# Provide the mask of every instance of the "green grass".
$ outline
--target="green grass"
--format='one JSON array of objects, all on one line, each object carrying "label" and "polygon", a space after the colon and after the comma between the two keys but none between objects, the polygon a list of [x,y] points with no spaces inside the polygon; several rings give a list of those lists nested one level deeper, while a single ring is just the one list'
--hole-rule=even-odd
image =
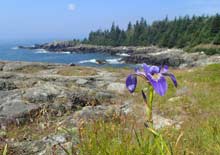
[{"label": "green grass", "polygon": [[[127,120],[127,122],[121,121],[120,123],[112,122],[106,122],[98,121],[91,124],[87,125],[80,130],[80,143],[75,148],[75,150],[78,150],[79,155],[136,155],[155,154],[155,155],[163,153],[165,154],[169,154],[166,148],[162,148],[161,146],[159,137],[154,137],[148,130],[144,129],[135,129],[133,124],[129,124]],[[148,139],[153,139],[153,142],[152,142]]]},{"label": "green grass", "polygon": [[[220,154],[220,112],[219,114],[220,106],[220,65],[216,64],[191,70],[172,70],[178,79],[179,85],[178,89],[185,87],[187,88],[187,92],[174,102],[170,102],[169,99],[176,96],[176,90],[172,85],[172,83],[169,79],[169,89],[165,97],[155,96],[154,109],[166,117],[175,119],[176,117],[181,118],[182,124],[180,129],[176,129],[171,127],[163,129],[159,131],[170,146],[171,152],[176,155],[190,155],[211,154],[215,155]],[[154,144],[149,144],[149,134],[145,127],[139,127],[127,120],[125,124],[113,121],[109,123],[98,123],[96,122],[85,127],[81,136],[81,142],[77,147],[79,154],[87,155],[100,154],[128,155],[130,154],[134,155],[149,154],[160,154],[158,146]],[[136,94],[132,96],[141,104],[143,104],[139,96],[142,84],[140,84],[137,89]],[[141,144],[141,148],[134,133],[134,128],[139,134],[139,139]],[[140,83],[144,81],[139,80]],[[126,74],[127,70],[125,70]]]},{"label": "green grass", "polygon": [[[169,83],[169,88],[167,93],[163,98],[155,94],[154,101],[154,110],[165,117],[182,121],[180,129],[169,127],[161,129],[158,131],[164,138],[172,154],[177,155],[216,155],[220,154],[220,74],[220,64],[215,64],[204,67],[189,69],[184,69],[180,70],[174,69],[170,70],[176,75],[179,85],[177,89],[172,84],[171,80],[167,79]],[[153,143],[150,142],[149,138],[153,138],[150,132],[145,128],[143,124],[138,124],[136,118],[130,117],[122,117],[118,118],[113,118],[112,121],[104,122],[100,120],[83,125],[79,130],[79,143],[74,146],[73,152],[75,151],[79,155],[146,155],[144,154],[155,155],[162,154],[160,151],[161,149],[160,141],[157,137]],[[22,128],[14,129],[7,135],[10,137],[22,137],[23,134],[30,135],[34,140],[39,135],[31,133],[36,130],[24,127]],[[134,101],[144,106],[140,92],[143,87],[143,82],[140,78],[138,82],[139,84],[136,93],[131,95],[127,92],[122,98],[126,99],[133,98]],[[126,78],[127,75],[134,71],[131,69],[120,69],[120,75],[122,80]],[[188,90],[179,98],[172,102],[169,99],[177,96],[176,91],[185,88]],[[4,144],[0,150],[2,151],[4,147]],[[65,73],[70,73],[67,69]],[[49,130],[44,132],[46,133],[52,130]],[[164,154],[169,154],[166,151]],[[42,134],[41,130],[39,133]]]}]

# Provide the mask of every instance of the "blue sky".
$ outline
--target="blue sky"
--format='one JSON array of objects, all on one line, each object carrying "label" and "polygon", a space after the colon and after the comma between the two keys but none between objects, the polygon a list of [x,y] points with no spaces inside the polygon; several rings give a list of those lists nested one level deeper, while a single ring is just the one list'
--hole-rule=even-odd
[{"label": "blue sky", "polygon": [[0,39],[6,39],[10,38],[17,39],[41,39],[53,38],[60,39],[81,38],[86,37],[91,30],[96,30],[100,28],[104,29],[109,27],[113,21],[121,27],[126,27],[127,23],[130,21],[134,22],[142,17],[144,17],[149,23],[155,20],[163,19],[167,14],[169,18],[174,18],[175,16],[194,15],[192,14],[198,15],[207,14],[211,15],[216,13],[220,13],[220,0],[182,0],[184,1],[176,0],[0,0]]}]

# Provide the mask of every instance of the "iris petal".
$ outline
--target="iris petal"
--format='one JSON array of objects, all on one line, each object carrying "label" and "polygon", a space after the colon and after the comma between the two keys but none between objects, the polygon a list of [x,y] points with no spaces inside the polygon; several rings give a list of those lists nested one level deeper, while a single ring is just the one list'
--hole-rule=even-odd
[{"label": "iris petal", "polygon": [[150,73],[152,74],[159,73],[160,72],[160,68],[157,66],[151,66],[150,69]]},{"label": "iris petal", "polygon": [[174,84],[176,88],[178,85],[178,84],[175,76],[171,73],[163,73],[164,76],[169,76]]},{"label": "iris petal", "polygon": [[148,66],[145,62],[142,66],[145,73],[146,74],[150,73],[150,70],[151,66]]},{"label": "iris petal", "polygon": [[156,93],[157,93],[161,96],[164,96],[166,92],[168,87],[167,84],[166,79],[162,76],[159,77],[158,80],[156,80],[151,76],[153,75],[149,74],[147,76]]},{"label": "iris petal", "polygon": [[137,79],[135,75],[132,74],[128,76],[126,80],[126,86],[130,93],[133,93],[135,91],[137,83]]},{"label": "iris petal", "polygon": [[139,67],[135,67],[134,71],[135,69],[135,73],[139,72],[140,71]]},{"label": "iris petal", "polygon": [[168,68],[170,68],[166,65],[164,65],[164,67],[162,71],[162,73],[164,73],[168,72]]},{"label": "iris petal", "polygon": [[142,72],[138,69],[140,68],[135,68],[135,73],[136,75],[146,77],[146,76],[145,72]]},{"label": "iris petal", "polygon": [[162,69],[161,65],[160,67],[156,66],[151,66],[144,63],[142,66],[144,71],[140,71],[140,69],[139,68],[135,68],[135,73],[128,76],[126,80],[126,86],[128,90],[132,93],[135,91],[137,84],[137,76],[139,76],[143,78],[152,85],[156,93],[162,96],[164,96],[168,88],[167,82],[164,76],[169,76],[176,87],[177,87],[177,81],[174,75],[170,73],[166,73],[168,72],[168,67],[166,64]]}]

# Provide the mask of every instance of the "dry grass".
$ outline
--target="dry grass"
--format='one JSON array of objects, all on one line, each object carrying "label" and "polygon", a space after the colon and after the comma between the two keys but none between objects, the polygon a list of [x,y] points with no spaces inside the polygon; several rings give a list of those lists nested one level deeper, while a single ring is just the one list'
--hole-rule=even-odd
[{"label": "dry grass", "polygon": [[[167,141],[174,155],[190,155],[211,154],[216,155],[220,153],[220,115],[219,111],[220,107],[220,65],[215,64],[200,68],[179,70],[171,69],[171,71],[176,75],[179,85],[177,89],[175,89],[170,79],[169,81],[169,89],[166,95],[163,97],[156,95],[154,102],[154,108],[157,112],[166,117],[183,121],[180,129],[176,129],[172,127],[162,129],[159,131]],[[106,155],[110,154],[121,155],[125,155],[158,154],[158,147],[149,143],[149,133],[144,128],[137,125],[129,119],[129,121],[125,120],[114,120],[110,122],[97,121],[82,128],[81,133],[81,141],[76,147],[78,154],[88,155],[95,154]],[[40,129],[39,124],[26,126],[9,131],[8,135],[10,138],[17,137],[21,140],[24,135],[29,135],[34,139],[39,138],[39,135],[45,135],[50,132],[54,132],[56,128]],[[132,95],[128,93],[122,96],[122,100],[125,99],[133,98],[135,102],[143,104],[142,98],[140,92],[144,82],[140,80],[136,93]],[[86,72],[87,68],[82,71],[79,67],[79,71],[75,73],[69,74],[68,70],[75,70],[75,67],[69,67],[62,73],[69,75],[90,75],[91,73]],[[119,69],[115,72],[120,72],[122,81],[126,79],[125,78],[129,73],[133,72],[132,69]],[[186,87],[186,91],[180,97],[173,101],[168,100],[171,98],[177,97],[176,91],[184,90],[182,89]],[[137,132],[141,145],[141,148],[134,133],[134,128]]]},{"label": "dry grass", "polygon": [[64,67],[59,70],[58,70],[57,74],[64,76],[92,76],[97,74],[97,71],[96,70],[92,68],[88,68],[76,66],[70,67],[71,66],[67,66],[65,67]]},{"label": "dry grass", "polygon": [[[178,90],[186,88],[187,91],[174,101],[170,101],[169,98],[177,97],[176,90],[172,85],[172,83],[169,79],[169,89],[166,95],[163,97],[156,95],[154,102],[154,109],[166,117],[183,121],[180,129],[176,129],[171,127],[162,129],[160,131],[170,145],[173,154],[178,155],[184,154],[189,155],[211,154],[216,155],[220,153],[220,122],[219,118],[220,116],[219,112],[220,106],[220,65],[215,64],[195,69],[175,70],[171,70],[177,77],[179,84]],[[86,137],[80,146],[81,154],[118,154],[122,155],[129,154],[138,154],[136,155],[144,154],[155,146],[148,145],[148,141],[146,141],[147,133],[136,126],[135,129],[140,132],[141,138],[141,143],[146,144],[144,148],[146,152],[144,153],[135,142],[135,138],[132,134],[132,129],[124,126],[115,122],[110,123],[103,123],[100,128],[100,124],[95,123],[88,128],[86,128],[84,132]],[[143,86],[143,81],[139,79],[139,85],[136,92],[132,97],[137,102],[143,103],[141,96],[140,91]],[[124,73],[128,73],[128,69],[120,71],[124,77]],[[96,132],[101,133],[96,136]],[[152,152],[149,154],[158,154]],[[106,127],[109,130],[105,130]],[[111,130],[112,127],[115,130]]]},{"label": "dry grass", "polygon": [[36,73],[43,70],[47,69],[47,67],[45,66],[35,65],[31,65],[33,66],[26,66],[16,70],[16,72],[18,72],[28,74]]}]

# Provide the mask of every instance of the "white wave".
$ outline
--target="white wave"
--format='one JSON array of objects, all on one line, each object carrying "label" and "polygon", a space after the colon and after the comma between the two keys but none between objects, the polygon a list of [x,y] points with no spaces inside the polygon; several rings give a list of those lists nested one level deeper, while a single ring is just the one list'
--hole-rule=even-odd
[{"label": "white wave", "polygon": [[121,58],[117,58],[115,59],[106,59],[106,61],[110,64],[123,64],[125,62],[121,61]]},{"label": "white wave", "polygon": [[31,47],[34,48],[36,46],[34,45],[31,45],[27,47]]},{"label": "white wave", "polygon": [[36,49],[36,53],[48,53],[48,51],[44,49]]},{"label": "white wave", "polygon": [[88,60],[84,60],[78,62],[80,63],[96,63],[97,65],[97,63],[96,59],[90,59]]},{"label": "white wave", "polygon": [[53,53],[62,54],[71,54],[71,52],[67,51],[66,52],[62,51],[57,51]]},{"label": "white wave", "polygon": [[[110,64],[122,64],[125,62],[121,61],[121,58],[117,58],[115,59],[106,59],[106,62]],[[87,60],[83,60],[78,62],[82,64],[83,63],[92,63],[99,64],[97,60],[95,59],[91,59]]]},{"label": "white wave", "polygon": [[61,52],[59,53],[66,54],[70,54],[72,53],[68,51],[66,52]]},{"label": "white wave", "polygon": [[17,46],[15,47],[10,48],[13,50],[18,50],[20,48]]},{"label": "white wave", "polygon": [[126,57],[131,56],[129,54],[125,53],[118,53],[115,55]]}]

